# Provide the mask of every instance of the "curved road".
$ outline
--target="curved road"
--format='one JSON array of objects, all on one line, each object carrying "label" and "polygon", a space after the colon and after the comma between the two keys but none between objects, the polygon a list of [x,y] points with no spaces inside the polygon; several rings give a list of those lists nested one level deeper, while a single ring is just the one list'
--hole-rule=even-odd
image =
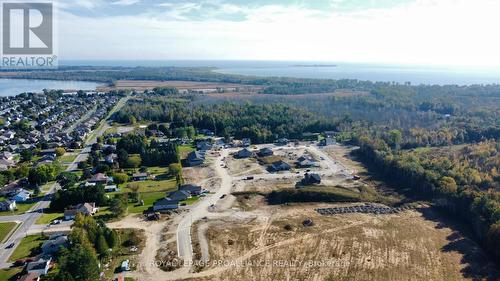
[{"label": "curved road", "polygon": [[[224,167],[224,163],[223,159],[228,156],[231,152],[235,152],[239,149],[223,149],[213,164],[217,175],[221,178],[221,187],[213,194],[208,196],[196,204],[192,206],[189,213],[185,215],[179,224],[176,232],[178,256],[183,259],[186,266],[192,265],[193,261],[193,250],[192,245],[191,230],[193,223],[203,218],[209,216],[208,208],[219,200],[222,195],[231,193],[232,184],[233,180],[245,180],[247,176],[242,176],[232,177]],[[256,148],[269,147],[275,150],[304,149],[322,158],[319,162],[324,163],[320,175],[332,175],[340,172],[344,172],[340,165],[330,158],[326,153],[316,146],[304,146],[282,147],[276,147],[272,145],[258,145]],[[294,178],[299,178],[303,177],[303,173],[299,174],[288,172],[273,174],[264,174],[252,175],[254,180],[265,179]]]}]

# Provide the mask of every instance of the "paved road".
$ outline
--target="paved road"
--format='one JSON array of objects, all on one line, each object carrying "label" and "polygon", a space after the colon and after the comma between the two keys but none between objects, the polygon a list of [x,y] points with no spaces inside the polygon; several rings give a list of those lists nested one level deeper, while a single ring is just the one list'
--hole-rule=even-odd
[{"label": "paved road", "polygon": [[[44,226],[42,227],[35,225],[36,221],[41,217],[43,209],[49,208],[53,193],[60,187],[58,183],[54,183],[45,196],[38,202],[26,213],[22,215],[12,216],[4,216],[0,217],[0,222],[15,221],[22,223],[4,244],[0,244],[0,269],[10,267],[11,263],[8,262],[8,258],[11,256],[15,249],[19,244],[21,240],[29,234],[39,233],[46,229]],[[107,128],[109,127],[107,119],[115,112],[125,105],[130,96],[126,96],[118,101],[114,108],[109,113],[107,117],[102,120],[100,126],[92,133],[85,143],[85,147],[67,168],[66,171],[72,171],[76,170],[79,162],[86,160],[91,149],[91,145],[94,144],[99,136],[103,135]],[[10,249],[6,249],[6,246],[12,243],[16,245]]]},{"label": "paved road", "polygon": [[221,179],[221,186],[215,193],[208,196],[192,207],[189,213],[182,219],[177,228],[177,244],[178,256],[184,259],[186,265],[192,264],[193,256],[193,252],[191,240],[191,230],[193,222],[195,222],[208,215],[208,209],[211,205],[216,203],[222,195],[230,193],[231,187],[232,179],[227,170],[220,165],[224,162],[221,160],[229,155],[229,150],[226,149],[221,152],[221,154],[214,163],[216,173]]}]

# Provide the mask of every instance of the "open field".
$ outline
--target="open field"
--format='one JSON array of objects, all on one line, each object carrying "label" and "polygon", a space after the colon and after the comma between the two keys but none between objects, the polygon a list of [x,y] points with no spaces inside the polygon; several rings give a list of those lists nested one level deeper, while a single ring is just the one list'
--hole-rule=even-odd
[{"label": "open field", "polygon": [[[441,217],[430,208],[390,215],[347,214],[335,216],[321,216],[314,211],[315,205],[295,205],[266,209],[267,215],[263,216],[263,212],[245,218],[213,221],[208,229],[207,234],[212,262],[219,261],[247,263],[242,267],[228,265],[224,266],[211,264],[204,269],[201,274],[218,273],[205,278],[194,278],[191,280],[467,280],[470,273],[480,276],[496,276],[497,272],[485,260],[484,255],[476,244],[459,233],[445,218]],[[314,226],[306,227],[301,223],[308,218],[314,222]]]},{"label": "open field", "polygon": [[129,188],[134,186],[138,187],[138,191],[139,193],[150,192],[167,191],[171,191],[175,189],[176,187],[176,180],[174,179],[170,179],[166,180],[150,180],[131,182],[124,184],[123,183],[122,192],[129,192],[133,191]]},{"label": "open field", "polygon": [[267,173],[264,167],[258,164],[256,158],[238,159],[234,158],[233,156],[229,156],[226,160],[227,165],[229,174],[233,176],[240,176],[248,174],[256,174]]},{"label": "open field", "polygon": [[40,224],[45,225],[50,223],[54,220],[59,219],[64,219],[64,213],[44,213],[37,219],[36,224]]},{"label": "open field", "polygon": [[7,238],[7,237],[10,233],[17,225],[17,223],[15,222],[6,222],[4,223],[0,223],[0,242]]},{"label": "open field", "polygon": [[98,91],[120,90],[131,89],[138,91],[151,90],[157,87],[170,87],[177,88],[181,92],[188,90],[209,92],[216,91],[219,89],[224,89],[228,91],[235,91],[236,89],[240,89],[246,91],[256,91],[262,87],[239,84],[222,83],[204,82],[180,81],[162,81],[140,80],[117,80],[114,86],[110,86],[98,87]]}]

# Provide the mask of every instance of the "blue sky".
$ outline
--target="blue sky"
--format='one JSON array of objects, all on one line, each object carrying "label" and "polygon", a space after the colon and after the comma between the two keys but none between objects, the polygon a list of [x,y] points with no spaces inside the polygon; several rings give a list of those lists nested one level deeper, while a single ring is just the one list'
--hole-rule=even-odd
[{"label": "blue sky", "polygon": [[500,66],[500,58],[497,54],[500,44],[496,29],[500,24],[496,11],[500,10],[500,1],[490,0],[292,0],[194,0],[188,1],[166,0],[59,0],[59,54],[62,59],[127,59],[135,60],[148,59],[188,59],[285,60],[339,61],[447,65],[477,65]]}]

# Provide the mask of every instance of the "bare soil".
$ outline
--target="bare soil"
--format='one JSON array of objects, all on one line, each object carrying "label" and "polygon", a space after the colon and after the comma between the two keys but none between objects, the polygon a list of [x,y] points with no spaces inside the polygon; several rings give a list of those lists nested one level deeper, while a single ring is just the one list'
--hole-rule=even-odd
[{"label": "bare soil", "polygon": [[[496,276],[497,272],[487,263],[482,264],[480,258],[473,263],[466,257],[484,255],[476,244],[442,221],[446,220],[429,208],[390,215],[347,214],[334,216],[321,216],[313,210],[319,206],[332,206],[332,204],[319,204],[313,207],[311,204],[276,207],[249,218],[219,220],[207,230],[212,264],[199,273],[199,277],[189,280],[467,280],[472,279],[469,272],[475,272],[474,276]],[[305,227],[302,222],[306,219],[311,219],[315,224],[310,227]]]}]

